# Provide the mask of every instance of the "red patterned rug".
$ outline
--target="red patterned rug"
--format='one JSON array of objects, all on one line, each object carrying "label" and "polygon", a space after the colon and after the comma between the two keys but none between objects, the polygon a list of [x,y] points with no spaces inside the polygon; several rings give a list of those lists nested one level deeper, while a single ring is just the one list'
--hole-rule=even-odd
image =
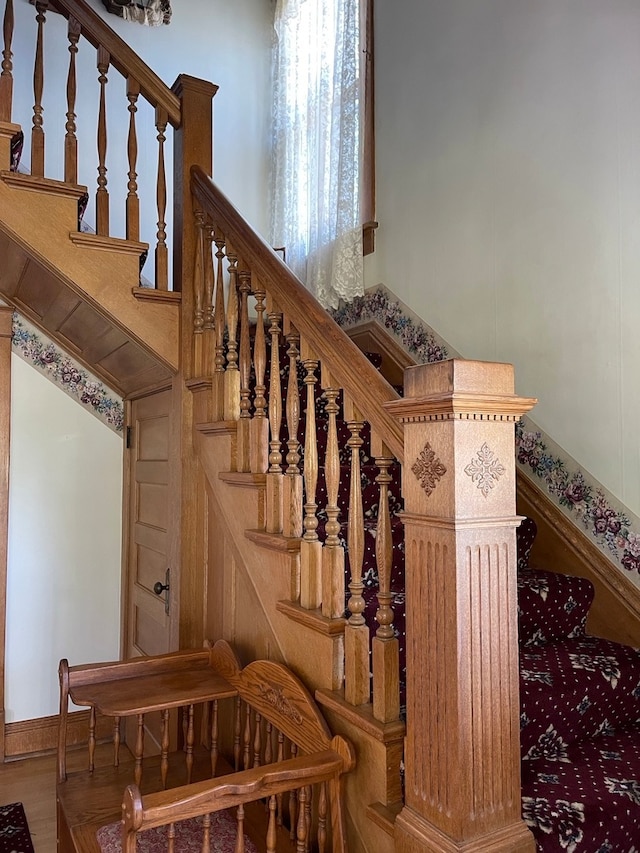
[{"label": "red patterned rug", "polygon": [[[233,853],[236,849],[236,821],[228,812],[222,811],[211,814],[210,843],[210,853]],[[202,818],[193,818],[176,824],[175,853],[202,853]],[[159,853],[167,850],[167,827],[159,827],[140,832],[137,837],[137,853]],[[102,853],[121,853],[121,822],[116,822],[98,830],[97,839]],[[257,849],[251,840],[245,835],[245,853],[257,853]]]},{"label": "red patterned rug", "polygon": [[26,817],[22,803],[18,802],[0,807],[0,853],[34,853],[34,850]]}]

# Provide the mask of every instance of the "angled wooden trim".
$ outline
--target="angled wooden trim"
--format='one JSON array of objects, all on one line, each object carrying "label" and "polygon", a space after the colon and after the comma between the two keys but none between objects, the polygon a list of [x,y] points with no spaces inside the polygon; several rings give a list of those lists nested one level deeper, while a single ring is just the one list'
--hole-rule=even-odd
[{"label": "angled wooden trim", "polygon": [[229,485],[244,488],[256,488],[263,489],[266,485],[266,475],[247,472],[221,472],[218,478]]},{"label": "angled wooden trim", "polygon": [[0,172],[0,179],[6,184],[11,187],[31,191],[41,192],[53,195],[64,196],[73,199],[79,199],[88,192],[86,186],[71,184],[56,180],[18,172],[4,170]]},{"label": "angled wooden trim", "polygon": [[517,495],[519,512],[531,516],[539,527],[532,553],[532,564],[546,570],[570,573],[588,578],[595,585],[596,593],[587,623],[589,633],[636,646],[640,646],[640,590],[617,569],[607,557],[550,499],[537,485],[518,469],[517,474]]},{"label": "angled wooden trim", "polygon": [[297,602],[283,600],[276,603],[276,609],[294,621],[307,627],[316,632],[326,636],[338,636],[344,633],[346,620],[344,618],[332,619],[323,616],[320,609],[314,610],[308,610],[302,607]]},{"label": "angled wooden trim", "polygon": [[246,538],[263,548],[283,553],[296,554],[300,552],[301,539],[286,537],[281,534],[268,533],[263,530],[255,530],[247,529],[244,534]]},{"label": "angled wooden trim", "polygon": [[[148,243],[133,241],[122,238],[102,236],[97,234],[72,231],[69,235],[71,241],[78,247],[95,249],[105,251],[118,251],[124,254],[130,254],[139,255],[150,248]],[[131,289],[135,292],[138,288]]]},{"label": "angled wooden trim", "polygon": [[144,301],[172,303],[180,303],[182,300],[182,293],[178,291],[171,291],[157,290],[152,288],[134,287],[132,289],[133,296],[137,299]]},{"label": "angled wooden trim", "polygon": [[403,740],[406,732],[405,722],[399,720],[389,723],[381,723],[373,717],[372,704],[368,703],[360,706],[354,706],[346,702],[344,698],[344,691],[332,691],[324,689],[320,689],[315,691],[315,698],[318,703],[334,712],[381,743],[388,744]]}]

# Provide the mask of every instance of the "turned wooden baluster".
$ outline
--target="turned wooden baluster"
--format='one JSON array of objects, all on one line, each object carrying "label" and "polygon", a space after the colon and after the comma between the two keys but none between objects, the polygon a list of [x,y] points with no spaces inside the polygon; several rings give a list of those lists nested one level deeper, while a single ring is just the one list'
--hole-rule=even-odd
[{"label": "turned wooden baluster", "polygon": [[205,226],[206,218],[204,212],[196,209],[195,216],[197,234],[193,276],[194,284],[194,316],[193,320],[194,348],[193,358],[195,375],[199,377],[203,375],[203,335],[204,319],[205,259]]},{"label": "turned wooden baluster", "polygon": [[346,444],[351,451],[350,491],[348,525],[348,548],[350,573],[348,609],[351,613],[345,629],[345,700],[353,705],[360,705],[368,702],[370,697],[369,670],[369,633],[363,614],[366,605],[362,594],[364,587],[362,577],[362,570],[364,551],[364,535],[360,461],[360,451],[363,441],[360,434],[364,424],[355,408],[345,399],[345,413],[351,436]]},{"label": "turned wooden baluster", "polygon": [[215,238],[217,266],[216,275],[214,321],[215,341],[214,382],[214,408],[213,413],[215,421],[224,420],[225,368],[225,313],[224,290],[224,262],[225,236],[217,230]]},{"label": "turned wooden baluster", "polygon": [[165,165],[164,145],[166,137],[165,133],[168,121],[167,111],[157,106],[156,111],[156,123],[158,147],[157,184],[157,210],[158,214],[157,229],[157,243],[155,253],[155,284],[157,290],[168,290],[168,251],[166,243],[166,205],[167,199]]},{"label": "turned wooden baluster", "polygon": [[261,722],[262,718],[260,713],[256,712],[255,715],[255,724],[253,748],[253,767],[259,767],[261,763],[262,739],[262,735]]},{"label": "turned wooden baluster", "polygon": [[310,785],[307,789],[307,799],[304,805],[306,830],[305,847],[305,853],[310,853],[311,849],[311,839],[312,819],[311,815],[312,809],[313,789]]},{"label": "turned wooden baluster", "polygon": [[300,417],[300,404],[297,371],[298,348],[300,337],[295,327],[291,326],[285,337],[288,345],[289,371],[286,400],[286,416],[288,437],[287,442],[288,451],[286,457],[287,467],[283,483],[283,536],[297,538],[302,535],[302,479],[299,468],[300,456],[299,451],[300,447],[297,436]]},{"label": "turned wooden baluster", "polygon": [[170,713],[169,709],[163,709],[161,713],[162,724],[161,745],[161,776],[163,788],[166,788],[168,769],[169,763],[168,758],[170,741],[169,728]]},{"label": "turned wooden baluster", "polygon": [[281,533],[283,520],[282,485],[283,481],[280,433],[282,422],[282,395],[279,356],[279,350],[282,316],[275,304],[271,302],[267,315],[270,322],[269,332],[271,340],[269,396],[269,424],[270,428],[269,459],[269,467],[266,479],[266,532],[271,533]]},{"label": "turned wooden baluster", "polygon": [[318,829],[317,833],[318,847],[318,853],[325,853],[327,837],[327,804],[326,783],[322,782],[320,786],[318,804]]},{"label": "turned wooden baluster", "polygon": [[247,704],[246,709],[245,723],[243,741],[243,769],[247,770],[250,766],[250,755],[251,733],[251,708]]},{"label": "turned wooden baluster", "polygon": [[126,202],[126,239],[134,241],[140,241],[140,215],[136,167],[137,163],[138,149],[136,126],[137,101],[140,93],[140,84],[131,77],[127,77],[127,98],[129,102],[128,109],[130,115],[127,146],[128,162],[128,192]]},{"label": "turned wooden baluster", "polygon": [[190,784],[194,759],[193,755],[195,738],[194,729],[194,705],[190,704],[188,710],[188,722],[186,742],[186,758],[187,784]]},{"label": "turned wooden baluster", "polygon": [[36,176],[44,177],[45,147],[45,138],[42,115],[43,111],[42,102],[44,75],[44,27],[46,20],[46,12],[48,8],[48,2],[37,1],[36,6],[37,35],[33,82],[34,100],[31,142],[31,173]]},{"label": "turned wooden baluster", "polygon": [[241,803],[238,807],[236,816],[237,820],[237,829],[236,842],[234,850],[234,853],[245,853],[244,834],[244,808]]},{"label": "turned wooden baluster", "polygon": [[167,853],[174,853],[175,849],[175,843],[176,831],[174,823],[170,823],[168,828],[167,847]]},{"label": "turned wooden baluster", "polygon": [[228,269],[229,279],[226,320],[228,338],[227,347],[227,364],[224,376],[224,420],[238,420],[240,416],[240,375],[238,364],[237,330],[239,313],[238,298],[238,283],[237,256],[231,246],[227,243],[226,252],[229,265]]},{"label": "turned wooden baluster", "polygon": [[95,759],[96,737],[96,713],[95,706],[91,706],[90,714],[88,744],[89,762],[89,771],[93,773]]},{"label": "turned wooden baluster", "polygon": [[141,782],[142,775],[144,744],[144,714],[139,714],[137,717],[137,732],[134,756],[135,760],[134,777],[135,784],[139,786]]},{"label": "turned wooden baluster", "polygon": [[[278,739],[277,762],[279,763],[284,760],[284,734],[280,731],[278,731]],[[281,826],[283,822],[283,794],[281,793],[277,795],[277,820],[278,826]]]},{"label": "turned wooden baluster", "polygon": [[249,386],[251,359],[248,305],[248,298],[251,287],[251,273],[245,269],[239,272],[240,310],[240,416],[238,424],[237,441],[237,471],[242,472],[250,472],[250,433],[251,411],[250,390]]},{"label": "turned wooden baluster", "polygon": [[68,183],[77,183],[77,148],[75,104],[77,93],[76,57],[78,52],[78,43],[81,31],[81,26],[75,18],[70,17],[68,21],[69,61],[67,80],[67,108],[65,129],[64,160],[64,180]]},{"label": "turned wooden baluster", "polygon": [[0,78],[0,122],[11,122],[12,110],[13,82],[12,43],[14,23],[14,17],[13,0],[6,0],[5,10],[3,20],[3,48]]},{"label": "turned wooden baluster", "polygon": [[266,365],[266,343],[264,321],[266,291],[258,281],[253,289],[255,299],[256,321],[256,329],[254,341],[254,359],[255,381],[254,414],[251,423],[251,449],[250,470],[254,473],[262,474],[267,472],[268,464],[269,422],[267,418],[267,407],[265,379]]},{"label": "turned wooden baluster", "polygon": [[[290,840],[295,841],[295,834],[297,819],[297,810],[298,800],[297,796],[298,792],[295,790],[289,790],[289,810],[290,832]],[[290,754],[292,759],[298,755],[298,748],[295,743],[291,743]]]},{"label": "turned wooden baluster", "polygon": [[121,738],[120,716],[114,717],[113,732],[114,754],[114,767],[119,767],[119,758]]},{"label": "turned wooden baluster", "polygon": [[108,81],[107,74],[110,63],[110,54],[104,47],[99,46],[97,52],[97,66],[99,73],[99,81],[100,89],[97,140],[98,156],[99,161],[96,200],[96,231],[98,235],[109,236],[109,196],[107,188],[106,165],[107,141],[106,112],[106,86]]},{"label": "turned wooden baluster", "polygon": [[272,736],[273,728],[272,723],[267,719],[265,730],[265,739],[264,762],[265,764],[269,764],[272,762],[273,752]]},{"label": "turned wooden baluster", "polygon": [[233,754],[234,756],[234,769],[237,773],[240,769],[241,741],[241,718],[242,702],[240,697],[236,697],[235,704],[234,738]]},{"label": "turned wooden baluster", "polygon": [[300,554],[300,605],[307,609],[317,609],[321,603],[321,573],[322,547],[317,534],[318,520],[316,514],[317,507],[316,496],[318,473],[318,462],[315,405],[315,387],[317,379],[315,374],[319,361],[306,352],[302,362],[306,372],[304,380],[306,387],[306,417],[305,422],[304,469],[305,502],[304,507],[304,530]]},{"label": "turned wooden baluster", "polygon": [[210,735],[210,748],[211,770],[212,777],[216,775],[216,771],[218,755],[218,718],[219,712],[218,705],[218,701],[214,700],[212,704],[212,709]]},{"label": "turned wooden baluster", "polygon": [[205,814],[202,820],[203,830],[202,853],[209,853],[210,849],[211,831],[211,814]]},{"label": "turned wooden baluster", "polygon": [[212,339],[214,332],[214,308],[213,304],[214,282],[214,275],[212,249],[214,235],[212,225],[208,222],[204,234],[205,239],[204,248],[204,279],[203,334],[203,375],[210,376],[213,371],[213,344]]},{"label": "turned wooden baluster", "polygon": [[372,434],[372,449],[380,474],[375,478],[380,488],[379,497],[375,552],[379,584],[376,619],[379,625],[372,643],[373,687],[373,716],[381,722],[390,722],[398,719],[400,710],[399,693],[399,644],[393,629],[394,612],[392,606],[393,596],[390,591],[390,583],[393,551],[391,521],[389,506],[389,485],[392,479],[389,469],[394,460],[388,449],[376,436]]},{"label": "turned wooden baluster", "polygon": [[296,853],[307,853],[307,840],[308,836],[307,827],[307,816],[308,788],[304,787],[299,790],[298,799],[299,797],[299,804],[296,839]]},{"label": "turned wooden baluster", "polygon": [[341,390],[332,385],[330,377],[324,392],[326,401],[325,410],[328,416],[328,430],[325,461],[325,476],[327,491],[327,503],[326,507],[327,519],[325,530],[326,534],[322,557],[322,615],[329,618],[336,618],[344,616],[345,586],[345,560],[344,549],[339,540],[340,529],[338,499],[340,479],[340,464],[337,431],[337,416],[339,412],[338,398]]},{"label": "turned wooden baluster", "polygon": [[266,842],[266,847],[267,853],[276,853],[277,825],[276,811],[277,807],[276,796],[272,795],[268,800],[269,815]]}]

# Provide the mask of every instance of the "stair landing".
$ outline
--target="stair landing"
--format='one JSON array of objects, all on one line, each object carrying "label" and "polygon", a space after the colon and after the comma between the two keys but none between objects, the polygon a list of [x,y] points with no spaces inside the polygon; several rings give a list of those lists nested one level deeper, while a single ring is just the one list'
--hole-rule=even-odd
[{"label": "stair landing", "polygon": [[77,232],[77,202],[84,188],[6,171],[0,173],[0,296],[122,396],[131,396],[142,390],[167,383],[177,370],[180,294],[144,291],[145,299],[135,298],[143,289],[138,286],[140,255],[147,245]]}]

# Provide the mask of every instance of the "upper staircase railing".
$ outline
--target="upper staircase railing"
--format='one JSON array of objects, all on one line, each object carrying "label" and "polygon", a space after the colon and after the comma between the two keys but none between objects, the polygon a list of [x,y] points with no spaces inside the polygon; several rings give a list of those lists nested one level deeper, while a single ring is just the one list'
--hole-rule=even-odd
[{"label": "upper staircase railing", "polygon": [[[179,81],[171,90],[140,57],[83,0],[35,0],[34,57],[32,69],[15,68],[12,50],[15,23],[14,0],[6,0],[3,21],[2,71],[0,75],[0,123],[11,123],[13,116],[14,72],[23,76],[32,73],[34,103],[30,134],[30,170],[33,177],[46,178],[45,164],[46,139],[43,106],[47,81],[45,77],[45,48],[60,52],[59,67],[65,63],[59,38],[46,42],[47,12],[57,12],[67,20],[68,60],[65,94],[56,101],[61,109],[66,97],[63,149],[63,178],[65,183],[77,185],[79,178],[78,134],[78,44],[82,37],[96,50],[98,114],[96,132],[97,185],[95,191],[95,233],[101,237],[112,237],[110,206],[112,194],[107,174],[107,159],[109,118],[106,93],[110,70],[115,69],[125,80],[123,108],[114,121],[123,123],[128,112],[128,132],[126,136],[126,152],[122,152],[126,166],[118,177],[126,186],[123,234],[115,234],[137,244],[141,238],[141,208],[139,170],[146,167],[138,161],[140,133],[139,101],[140,95],[152,107],[157,150],[155,161],[155,209],[156,229],[154,244],[155,290],[165,291],[170,288],[170,252],[167,230],[167,209],[175,201],[167,196],[172,182],[167,177],[166,150],[168,125],[177,130],[183,126],[183,108]],[[205,140],[211,141],[211,126],[206,128],[206,111],[202,127]],[[182,277],[174,273],[174,289],[180,290]],[[209,90],[209,98],[215,93],[216,87],[203,83]],[[82,163],[86,166],[90,158],[83,153]],[[211,156],[201,164],[207,168]],[[122,185],[115,196],[121,196]]]}]

